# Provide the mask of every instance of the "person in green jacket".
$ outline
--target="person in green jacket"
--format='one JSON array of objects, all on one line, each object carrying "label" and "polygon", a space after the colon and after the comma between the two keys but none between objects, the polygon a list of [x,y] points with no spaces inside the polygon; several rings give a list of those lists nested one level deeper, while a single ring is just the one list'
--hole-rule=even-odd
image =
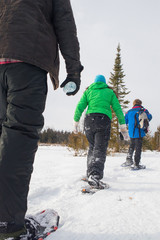
[{"label": "person in green jacket", "polygon": [[89,143],[89,149],[87,159],[87,171],[88,183],[93,186],[97,188],[103,188],[103,184],[101,180],[103,177],[104,166],[106,159],[106,151],[108,146],[108,142],[110,138],[111,123],[112,115],[111,107],[112,107],[118,119],[120,126],[120,130],[124,138],[124,140],[128,140],[128,132],[126,127],[124,115],[118,100],[113,90],[106,84],[106,78],[102,75],[97,75],[94,82],[89,86],[83,94],[76,108],[74,116],[74,132],[78,133],[78,124],[82,114],[84,110],[88,107],[86,113],[84,125],[85,133]]}]

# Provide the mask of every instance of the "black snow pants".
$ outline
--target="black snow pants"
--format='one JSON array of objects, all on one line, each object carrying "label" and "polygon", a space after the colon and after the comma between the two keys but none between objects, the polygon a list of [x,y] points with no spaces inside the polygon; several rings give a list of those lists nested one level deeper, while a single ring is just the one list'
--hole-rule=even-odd
[{"label": "black snow pants", "polygon": [[91,114],[87,114],[85,118],[85,133],[89,143],[89,149],[87,159],[87,176],[94,175],[98,175],[100,180],[101,179],[103,178],[104,165],[106,160],[106,153],[108,145],[108,142],[110,138],[111,121],[109,117],[106,115],[98,113],[93,113]]},{"label": "black snow pants", "polygon": [[131,160],[132,161],[134,150],[135,152],[134,157],[134,161],[135,165],[139,165],[141,157],[142,146],[143,138],[130,138],[130,144],[127,156],[127,160]]},{"label": "black snow pants", "polygon": [[33,163],[38,144],[39,136],[39,132],[42,128],[44,124],[44,120],[42,114],[44,110],[45,106],[47,90],[47,72],[35,66],[25,63],[13,63],[9,64],[0,65],[0,120],[1,126],[0,149],[0,222],[11,222],[20,225],[24,225],[24,217],[27,210],[27,198],[30,180],[33,169]]}]

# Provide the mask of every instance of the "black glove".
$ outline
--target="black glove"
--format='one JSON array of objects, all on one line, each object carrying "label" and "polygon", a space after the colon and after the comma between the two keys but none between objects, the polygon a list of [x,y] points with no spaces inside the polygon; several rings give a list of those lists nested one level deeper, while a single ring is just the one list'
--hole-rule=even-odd
[{"label": "black glove", "polygon": [[73,74],[68,74],[66,79],[65,80],[60,86],[62,89],[67,83],[72,82],[74,82],[76,84],[76,88],[75,91],[66,93],[66,95],[70,96],[71,95],[75,95],[78,91],[80,87],[81,80],[80,79],[80,73],[77,73]]}]

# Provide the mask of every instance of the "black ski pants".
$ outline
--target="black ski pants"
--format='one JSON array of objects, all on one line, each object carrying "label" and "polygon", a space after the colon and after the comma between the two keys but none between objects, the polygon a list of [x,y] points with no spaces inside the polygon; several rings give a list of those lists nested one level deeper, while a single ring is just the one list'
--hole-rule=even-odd
[{"label": "black ski pants", "polygon": [[0,149],[0,222],[11,222],[20,225],[24,225],[24,217],[27,210],[27,198],[30,180],[33,169],[33,163],[38,144],[39,136],[39,132],[42,128],[44,124],[44,120],[42,114],[44,112],[47,90],[47,72],[35,66],[24,63],[12,63],[8,64],[0,65],[0,120],[1,126]]},{"label": "black ski pants", "polygon": [[87,114],[85,118],[85,133],[89,143],[89,149],[87,159],[87,175],[88,177],[93,174],[94,175],[98,175],[100,180],[101,179],[103,178],[104,165],[106,160],[106,153],[108,145],[108,142],[110,138],[111,121],[108,116],[103,114],[97,113],[93,113],[91,114]]},{"label": "black ski pants", "polygon": [[142,149],[142,146],[143,138],[130,138],[130,144],[127,156],[127,160],[132,160],[134,151],[135,151],[134,158],[134,162],[137,166],[140,162]]}]

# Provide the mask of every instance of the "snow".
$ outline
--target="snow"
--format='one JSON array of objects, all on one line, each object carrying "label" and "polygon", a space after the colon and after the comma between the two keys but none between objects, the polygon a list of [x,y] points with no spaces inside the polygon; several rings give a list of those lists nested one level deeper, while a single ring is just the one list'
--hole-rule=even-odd
[{"label": "snow", "polygon": [[34,166],[34,170],[31,181],[28,202],[28,210],[27,214],[34,214],[42,210],[50,208],[58,212],[60,216],[60,222],[58,230],[54,233],[47,237],[47,240],[135,240],[160,240],[160,153],[156,152],[146,152],[142,153],[142,164],[146,165],[147,169],[138,171],[131,171],[120,166],[125,160],[126,154],[116,154],[112,156],[107,156],[103,180],[110,185],[109,189],[99,191],[93,195],[81,194],[81,188],[86,185],[80,178],[85,175],[86,169],[86,157],[74,157],[72,152],[68,151],[67,147],[59,146],[40,146],[36,155]]}]

